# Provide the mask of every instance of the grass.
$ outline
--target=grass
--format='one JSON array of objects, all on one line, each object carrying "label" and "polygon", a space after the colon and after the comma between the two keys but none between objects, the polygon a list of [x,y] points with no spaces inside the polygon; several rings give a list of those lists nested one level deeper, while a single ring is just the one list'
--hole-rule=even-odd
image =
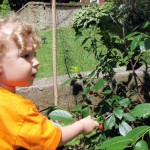
[{"label": "grass", "polygon": [[[57,36],[56,40],[57,42],[57,48],[56,46],[57,52],[57,73],[58,77],[60,75],[68,74],[68,72],[71,73],[71,67],[74,66],[79,66],[81,70],[81,72],[94,70],[96,65],[97,64],[95,59],[94,58],[93,54],[91,54],[85,51],[81,45],[83,39],[79,38],[77,39],[75,35],[75,31],[70,27],[66,27],[68,28],[61,28],[57,29]],[[43,30],[39,32],[39,36],[45,36],[46,38],[46,42],[45,44],[41,44],[41,47],[38,53],[37,54],[38,59],[40,62],[39,71],[37,77],[37,78],[50,77],[53,75],[52,62],[52,30],[50,29],[46,29],[48,30]],[[150,63],[150,51],[146,51],[143,57],[144,57],[144,59],[149,65]]]},{"label": "grass", "polygon": [[[94,69],[96,64],[96,60],[95,60],[93,55],[87,52],[81,47],[81,43],[82,39],[76,39],[75,35],[75,31],[71,28],[70,27],[66,28],[63,28],[57,29],[57,48],[56,46],[57,52],[57,74],[59,75],[63,75],[68,73],[69,71],[71,74],[71,66],[79,66],[81,69],[81,71],[89,71]],[[46,38],[46,43],[41,45],[39,52],[37,53],[37,57],[40,62],[39,71],[37,77],[37,78],[50,77],[51,77],[53,73],[52,70],[52,30],[50,29],[46,29],[48,30],[43,30],[39,32],[39,35],[40,37],[45,36]]]}]

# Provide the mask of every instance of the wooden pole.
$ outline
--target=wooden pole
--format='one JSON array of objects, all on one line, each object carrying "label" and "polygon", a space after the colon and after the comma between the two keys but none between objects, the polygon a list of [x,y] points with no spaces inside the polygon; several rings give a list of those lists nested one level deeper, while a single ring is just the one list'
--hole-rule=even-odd
[{"label": "wooden pole", "polygon": [[52,46],[53,62],[53,75],[54,91],[54,103],[56,107],[58,104],[58,95],[57,80],[57,59],[56,44],[56,0],[52,0]]}]

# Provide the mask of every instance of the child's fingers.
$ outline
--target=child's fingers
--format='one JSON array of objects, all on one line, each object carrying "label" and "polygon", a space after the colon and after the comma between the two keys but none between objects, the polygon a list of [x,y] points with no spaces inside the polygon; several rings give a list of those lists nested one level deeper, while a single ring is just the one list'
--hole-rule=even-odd
[{"label": "child's fingers", "polygon": [[98,125],[100,124],[96,121],[94,121],[96,127],[100,126]]},{"label": "child's fingers", "polygon": [[88,118],[92,119],[96,127],[100,126],[99,125],[99,123],[98,122],[93,119],[95,118],[92,118],[89,114]]},{"label": "child's fingers", "polygon": [[90,119],[94,121],[93,122],[95,126],[96,129],[99,125],[100,124],[96,121],[95,121],[94,117],[93,119],[90,115],[86,117]]},{"label": "child's fingers", "polygon": [[90,114],[87,118],[91,118]]}]

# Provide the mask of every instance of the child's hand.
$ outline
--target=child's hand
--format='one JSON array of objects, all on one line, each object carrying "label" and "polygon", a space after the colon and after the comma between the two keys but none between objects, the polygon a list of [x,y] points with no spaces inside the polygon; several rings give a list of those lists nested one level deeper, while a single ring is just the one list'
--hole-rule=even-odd
[{"label": "child's hand", "polygon": [[95,121],[89,116],[90,117],[85,118],[75,122],[75,123],[72,124],[64,127],[61,127],[62,133],[62,137],[60,141],[59,146],[63,145],[68,142],[72,140],[74,138],[81,134],[90,134],[94,129],[98,128],[99,124],[99,123]]},{"label": "child's hand", "polygon": [[91,116],[89,116],[85,118],[80,120],[81,121],[79,121],[82,127],[83,127],[82,134],[86,134],[84,135],[89,134],[100,125],[99,124],[98,122],[93,120],[92,118],[91,120]]}]

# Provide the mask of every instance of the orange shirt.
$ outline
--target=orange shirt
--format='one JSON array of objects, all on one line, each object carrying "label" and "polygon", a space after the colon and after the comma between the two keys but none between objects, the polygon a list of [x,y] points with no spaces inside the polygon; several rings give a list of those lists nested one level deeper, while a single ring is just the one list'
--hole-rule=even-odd
[{"label": "orange shirt", "polygon": [[39,113],[35,106],[31,101],[24,98],[18,95],[4,89],[0,88],[0,150],[14,150],[20,147],[27,148],[25,149],[32,150],[55,150],[57,147],[59,143],[61,136],[61,129],[53,125],[46,117]]}]

